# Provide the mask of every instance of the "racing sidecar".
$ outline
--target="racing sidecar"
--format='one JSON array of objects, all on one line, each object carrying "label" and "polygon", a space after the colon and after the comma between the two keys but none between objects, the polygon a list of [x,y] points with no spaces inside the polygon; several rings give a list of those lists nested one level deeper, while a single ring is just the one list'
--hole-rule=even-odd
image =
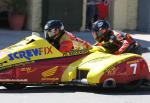
[{"label": "racing sidecar", "polygon": [[62,53],[58,50],[45,39],[36,35],[32,35],[27,37],[23,40],[19,42],[0,51],[0,86],[4,86],[8,89],[22,89],[27,86],[36,85],[49,85],[53,84],[60,85],[58,84],[77,85],[82,85],[110,87],[116,87],[120,85],[127,87],[136,87],[146,83],[146,82],[150,81],[150,73],[146,62],[140,55],[127,53],[126,54],[116,55],[109,54],[104,48],[95,46],[90,50],[85,49],[81,50],[74,50],[70,52],[66,52]]}]

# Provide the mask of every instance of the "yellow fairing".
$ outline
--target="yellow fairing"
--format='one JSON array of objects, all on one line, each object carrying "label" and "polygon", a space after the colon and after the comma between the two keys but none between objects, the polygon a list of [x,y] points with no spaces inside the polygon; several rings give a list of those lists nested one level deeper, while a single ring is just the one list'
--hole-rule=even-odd
[{"label": "yellow fairing", "polygon": [[4,65],[0,65],[0,67],[2,67],[10,65],[19,63],[24,62],[37,60],[42,59],[58,57],[60,57],[64,55],[60,52],[45,40],[42,38],[35,35],[31,35],[33,36],[30,36],[21,41],[16,44],[2,50],[1,49],[0,60],[3,64]]},{"label": "yellow fairing", "polygon": [[129,54],[127,55],[123,54],[120,56],[112,55],[110,54],[96,53],[97,58],[99,55],[99,59],[95,60],[91,60],[93,61],[87,63],[80,66],[79,69],[89,68],[90,70],[87,76],[88,83],[91,84],[101,83],[100,78],[102,77],[106,70],[110,68],[114,65],[118,63],[123,61],[124,60],[129,59],[127,58],[138,56],[135,54]]},{"label": "yellow fairing", "polygon": [[69,66],[65,71],[62,77],[62,81],[64,82],[68,81],[72,81],[71,80],[76,78],[76,70],[79,69],[77,70],[82,70],[89,71],[87,75],[87,78],[86,78],[88,82],[88,84],[94,84],[101,83],[100,78],[102,77],[106,70],[113,66],[113,65],[123,61],[131,57],[139,56],[140,57],[139,55],[133,54],[125,54],[119,55],[119,56],[106,53],[97,51],[94,52],[83,58],[69,65]]}]

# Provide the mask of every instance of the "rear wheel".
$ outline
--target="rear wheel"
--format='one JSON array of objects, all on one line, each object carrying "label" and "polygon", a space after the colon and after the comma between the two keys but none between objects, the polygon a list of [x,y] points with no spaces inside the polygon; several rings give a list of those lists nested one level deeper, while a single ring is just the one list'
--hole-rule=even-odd
[{"label": "rear wheel", "polygon": [[25,88],[27,86],[23,85],[19,85],[17,84],[18,85],[14,84],[8,84],[3,86],[5,87],[5,88],[9,90],[20,90]]}]

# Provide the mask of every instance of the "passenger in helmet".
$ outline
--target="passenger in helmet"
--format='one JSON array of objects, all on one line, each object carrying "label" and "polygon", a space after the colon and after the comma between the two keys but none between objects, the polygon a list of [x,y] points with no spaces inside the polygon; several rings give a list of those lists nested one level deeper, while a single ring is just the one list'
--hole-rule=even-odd
[{"label": "passenger in helmet", "polygon": [[109,25],[108,21],[104,20],[99,20],[93,23],[93,25],[92,30],[93,28],[92,34],[94,38],[97,42],[95,45],[100,46],[102,46],[109,50],[109,52],[117,55],[123,53],[132,53],[141,54],[141,48],[140,44],[131,37],[131,34],[118,31],[112,30],[110,28],[110,23]]},{"label": "passenger in helmet", "polygon": [[76,50],[89,49],[91,48],[91,45],[87,42],[76,37],[71,33],[65,30],[64,27],[63,22],[59,20],[51,20],[47,22],[44,28],[44,33],[46,40],[54,46],[59,50],[62,52],[68,52],[72,50]]}]

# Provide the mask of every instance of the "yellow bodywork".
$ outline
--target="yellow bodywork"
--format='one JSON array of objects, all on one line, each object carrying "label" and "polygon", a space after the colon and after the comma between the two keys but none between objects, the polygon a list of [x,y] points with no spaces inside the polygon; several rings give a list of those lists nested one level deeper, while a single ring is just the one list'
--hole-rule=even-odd
[{"label": "yellow bodywork", "polygon": [[[52,58],[61,57],[64,55],[60,52],[49,43],[47,41],[40,37],[35,35],[33,35],[28,37],[27,37],[23,40],[11,46],[1,50],[0,57],[0,63],[3,63],[0,67],[3,67],[15,64],[24,62],[37,60],[41,59]],[[26,59],[25,56],[27,57],[29,55],[25,54],[22,54],[20,57],[20,51],[27,51],[31,53],[27,53],[31,55],[30,60]],[[15,56],[17,56],[19,59],[10,60],[9,56],[8,55],[12,53],[16,53]],[[39,56],[34,56],[34,54],[38,55]],[[40,50],[40,55],[36,53],[39,53]],[[33,41],[35,42],[32,42]]]},{"label": "yellow bodywork", "polygon": [[76,78],[76,73],[77,69],[80,70],[82,70],[89,71],[87,75],[87,78],[86,78],[88,82],[88,84],[94,84],[101,83],[100,78],[102,77],[106,70],[110,68],[116,64],[117,64],[132,57],[141,57],[141,56],[134,54],[129,54],[115,55],[110,54],[98,51],[96,51],[83,58],[69,65],[67,69],[65,71],[63,75],[61,80],[63,81],[61,82],[65,82],[70,81]]}]

